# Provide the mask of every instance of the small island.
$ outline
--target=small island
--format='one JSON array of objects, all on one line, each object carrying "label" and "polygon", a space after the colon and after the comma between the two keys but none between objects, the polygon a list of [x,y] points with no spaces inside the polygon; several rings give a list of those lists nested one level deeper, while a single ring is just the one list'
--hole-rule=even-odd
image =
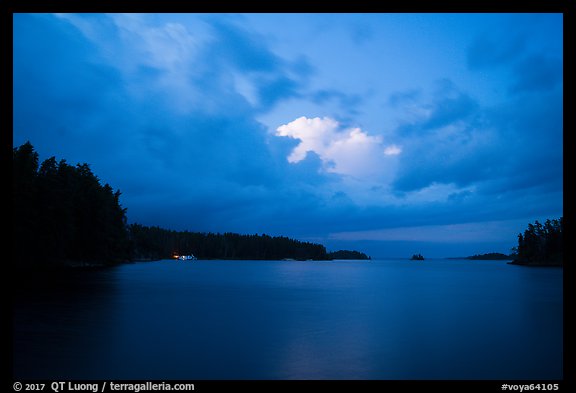
[{"label": "small island", "polygon": [[410,260],[421,261],[425,260],[425,258],[420,254],[414,254],[410,259]]},{"label": "small island", "polygon": [[346,250],[341,250],[333,252],[327,252],[327,259],[353,260],[371,260],[371,257],[363,253],[358,251]]}]

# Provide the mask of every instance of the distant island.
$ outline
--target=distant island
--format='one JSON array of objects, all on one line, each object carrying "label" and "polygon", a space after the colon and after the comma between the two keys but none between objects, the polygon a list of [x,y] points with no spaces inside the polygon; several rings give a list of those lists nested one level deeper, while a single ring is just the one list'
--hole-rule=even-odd
[{"label": "distant island", "polygon": [[515,258],[512,256],[501,253],[497,253],[493,252],[491,253],[490,253],[475,255],[467,257],[467,259],[472,260],[512,260]]},{"label": "distant island", "polygon": [[416,260],[421,261],[426,259],[420,254],[415,254],[409,259],[412,260]]},{"label": "distant island", "polygon": [[514,259],[514,255],[507,255],[502,253],[492,252],[490,253],[480,254],[472,255],[474,256],[460,257],[450,257],[445,259],[457,259],[480,260],[512,260]]},{"label": "distant island", "polygon": [[327,253],[327,254],[328,259],[332,259],[353,260],[371,260],[371,257],[361,252],[348,250],[338,250],[340,251],[331,252]]}]

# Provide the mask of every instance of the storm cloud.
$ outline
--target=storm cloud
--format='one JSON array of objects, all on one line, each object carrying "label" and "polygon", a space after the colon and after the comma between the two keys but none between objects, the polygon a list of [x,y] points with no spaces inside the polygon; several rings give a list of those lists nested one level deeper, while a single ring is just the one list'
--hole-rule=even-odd
[{"label": "storm cloud", "polygon": [[[418,15],[184,14],[14,14],[13,135],[15,147],[29,140],[44,159],[54,155],[71,163],[87,162],[99,177],[122,192],[121,203],[127,208],[129,221],[181,230],[272,234],[322,242],[331,247],[348,246],[354,242],[382,256],[402,254],[409,243],[439,244],[433,253],[444,254],[457,244],[443,242],[431,233],[466,232],[458,238],[458,251],[474,253],[509,250],[526,222],[562,215],[562,139],[563,135],[562,18],[558,15]],[[428,21],[429,34],[422,34],[422,18]],[[527,17],[539,33],[526,29]],[[505,39],[498,40],[498,31],[507,31]]]}]

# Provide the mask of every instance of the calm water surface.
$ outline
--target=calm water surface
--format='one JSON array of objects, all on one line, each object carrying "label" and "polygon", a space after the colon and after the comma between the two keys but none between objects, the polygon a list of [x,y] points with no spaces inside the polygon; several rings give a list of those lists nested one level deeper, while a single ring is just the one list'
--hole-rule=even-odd
[{"label": "calm water surface", "polygon": [[75,379],[525,379],[562,379],[562,270],[557,268],[529,268],[508,265],[501,261],[438,260],[415,262],[404,260],[383,260],[369,262],[347,261],[321,262],[249,261],[213,261],[136,263],[98,271],[71,273],[18,292],[14,309],[14,378]]}]

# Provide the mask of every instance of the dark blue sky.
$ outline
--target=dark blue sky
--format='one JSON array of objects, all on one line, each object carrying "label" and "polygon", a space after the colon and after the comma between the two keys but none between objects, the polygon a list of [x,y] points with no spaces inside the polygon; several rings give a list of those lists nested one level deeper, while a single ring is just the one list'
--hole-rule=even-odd
[{"label": "dark blue sky", "polygon": [[101,179],[120,191],[130,221],[180,230],[284,235],[325,244],[329,249],[354,248],[378,257],[408,256],[416,252],[432,257],[467,255],[491,251],[508,252],[529,222],[562,216],[563,23],[562,14],[141,14],[15,14],[14,19],[14,146],[30,141],[43,159],[53,155],[72,163],[87,162]]}]

